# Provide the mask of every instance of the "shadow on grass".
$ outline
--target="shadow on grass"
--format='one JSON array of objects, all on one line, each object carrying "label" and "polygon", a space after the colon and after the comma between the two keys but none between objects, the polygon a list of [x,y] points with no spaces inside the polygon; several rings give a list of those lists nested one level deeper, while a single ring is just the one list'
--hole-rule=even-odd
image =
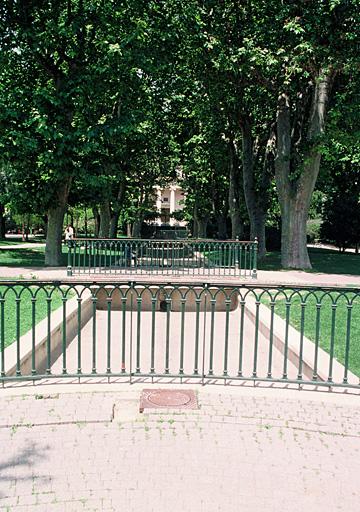
[{"label": "shadow on grass", "polygon": [[[36,267],[40,268],[45,266],[45,252],[44,248],[39,248],[33,249],[29,248],[25,249],[19,248],[12,249],[4,250],[0,251],[0,266],[17,267]],[[63,248],[62,261],[62,266],[66,266],[67,262],[67,253],[65,254]]]},{"label": "shadow on grass", "polygon": [[[321,248],[309,248],[309,255],[313,268],[306,272],[315,273],[339,274],[360,275],[360,256],[353,253],[340,253],[336,250],[325,249]],[[281,256],[280,252],[271,252],[266,255],[265,261],[259,262],[258,270],[279,271],[283,270],[281,267]]]}]

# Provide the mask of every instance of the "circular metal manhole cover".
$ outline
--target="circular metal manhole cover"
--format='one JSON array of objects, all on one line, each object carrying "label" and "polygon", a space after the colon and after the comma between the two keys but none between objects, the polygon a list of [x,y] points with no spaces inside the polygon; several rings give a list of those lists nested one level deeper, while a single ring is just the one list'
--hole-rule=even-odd
[{"label": "circular metal manhole cover", "polygon": [[191,401],[191,397],[187,394],[180,391],[171,391],[159,390],[150,393],[148,397],[148,401],[155,405],[164,407],[165,406],[171,407],[172,406],[182,406],[187,404]]}]

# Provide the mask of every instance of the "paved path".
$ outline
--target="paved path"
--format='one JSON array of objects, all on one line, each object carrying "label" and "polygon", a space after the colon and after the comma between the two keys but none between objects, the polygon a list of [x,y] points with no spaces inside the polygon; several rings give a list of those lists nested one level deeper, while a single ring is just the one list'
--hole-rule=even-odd
[{"label": "paved path", "polygon": [[41,242],[36,242],[30,243],[25,242],[23,243],[19,243],[11,245],[0,245],[0,250],[10,250],[34,248],[45,247],[46,244]]},{"label": "paved path", "polygon": [[73,387],[72,392],[63,392],[64,387],[48,386],[46,390],[36,387],[32,395],[28,388],[18,389],[18,396],[13,396],[15,390],[2,390],[0,396],[1,414],[0,429],[1,452],[0,459],[0,510],[17,512],[118,511],[150,512],[239,511],[255,512],[264,511],[318,512],[341,511],[354,512],[360,509],[359,473],[360,469],[360,405],[358,396],[259,389],[203,388],[198,392],[199,410],[145,410],[144,415],[138,412],[141,387],[113,386],[98,388],[97,392],[79,392],[90,388]]},{"label": "paved path", "polygon": [[65,267],[61,268],[11,267],[2,266],[0,269],[0,279],[13,278],[20,276],[24,279],[32,279],[36,277],[40,280],[58,280],[83,281],[85,280],[93,282],[97,279],[114,280],[113,279],[126,281],[131,280],[140,282],[145,281],[154,281],[155,278],[158,282],[216,282],[225,282],[236,285],[245,283],[254,284],[280,284],[330,286],[356,286],[360,287],[360,276],[337,274],[332,274],[312,273],[294,270],[288,271],[258,271],[258,276],[257,280],[246,278],[206,275],[200,275],[196,276],[188,275],[179,276],[167,274],[161,275],[160,274],[152,275],[139,274],[121,275],[102,275],[96,274],[76,276],[67,279]]}]

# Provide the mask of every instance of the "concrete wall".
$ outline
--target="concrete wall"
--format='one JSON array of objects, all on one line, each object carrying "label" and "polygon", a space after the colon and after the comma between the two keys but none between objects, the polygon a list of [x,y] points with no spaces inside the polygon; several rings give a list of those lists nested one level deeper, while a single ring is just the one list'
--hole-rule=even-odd
[{"label": "concrete wall", "polygon": [[[36,326],[35,333],[35,360],[37,373],[42,375],[45,371],[47,366],[47,317]],[[63,313],[62,306],[51,314],[51,361],[53,362],[58,358],[62,351],[63,319]],[[22,375],[31,375],[32,363],[32,332],[29,331],[20,338],[20,367]],[[69,300],[67,304],[66,329],[67,346],[75,338],[78,328],[78,302],[76,297]],[[5,362],[6,376],[14,376],[16,373],[16,363],[17,359],[16,346],[15,342],[5,349]],[[92,316],[92,302],[89,294],[83,298],[81,310],[81,328],[85,325]]]},{"label": "concrete wall", "polygon": [[[126,299],[126,310],[137,310],[137,298],[141,296],[141,307],[142,311],[152,311],[152,296],[156,296],[156,311],[161,311],[166,310],[166,291],[156,287],[141,291],[140,289],[132,293],[132,298],[129,290]],[[196,295],[201,293],[202,287],[198,288],[194,287],[195,291],[180,287],[180,289],[173,290],[171,294],[171,311],[181,311],[181,303],[182,295],[186,298],[185,311],[196,311]],[[114,289],[110,286],[100,289],[97,293],[97,309],[106,311],[108,298],[111,294],[111,309],[117,311],[122,309],[122,296],[119,289]],[[230,298],[232,290],[225,288],[223,293],[217,293],[215,311],[226,311],[226,295],[229,295],[230,311],[236,310],[238,303],[238,292],[233,292]],[[204,293],[200,299],[200,311],[204,311],[206,301],[206,308],[209,312],[211,306],[209,293],[206,300]],[[126,289],[125,287],[122,293],[125,295]]]}]

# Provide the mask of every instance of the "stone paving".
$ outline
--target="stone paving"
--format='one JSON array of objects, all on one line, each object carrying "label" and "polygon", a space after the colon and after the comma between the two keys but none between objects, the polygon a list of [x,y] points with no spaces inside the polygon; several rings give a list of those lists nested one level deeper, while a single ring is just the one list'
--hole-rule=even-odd
[{"label": "stone paving", "polygon": [[353,286],[360,287],[360,276],[341,274],[333,274],[317,273],[293,270],[287,271],[258,271],[258,278],[255,280],[250,277],[225,276],[211,275],[184,275],[158,274],[154,275],[138,274],[121,275],[101,274],[82,275],[67,277],[65,267],[61,268],[14,267],[0,266],[0,280],[15,278],[28,279],[35,279],[47,281],[52,280],[71,281],[69,282],[83,281],[110,280],[124,281],[153,282],[155,277],[157,282],[179,282],[188,283],[192,282],[199,283],[199,282],[228,283],[234,285],[248,284],[255,285],[278,284],[301,285],[328,286]]},{"label": "stone paving", "polygon": [[198,394],[199,410],[146,409],[142,415],[138,411],[141,386],[59,386],[1,390],[0,399],[2,413],[0,423],[0,510],[17,512],[122,511],[191,512],[196,511],[298,512],[358,511],[360,507],[360,406],[359,397],[338,393],[320,393],[277,390],[194,387]]}]

